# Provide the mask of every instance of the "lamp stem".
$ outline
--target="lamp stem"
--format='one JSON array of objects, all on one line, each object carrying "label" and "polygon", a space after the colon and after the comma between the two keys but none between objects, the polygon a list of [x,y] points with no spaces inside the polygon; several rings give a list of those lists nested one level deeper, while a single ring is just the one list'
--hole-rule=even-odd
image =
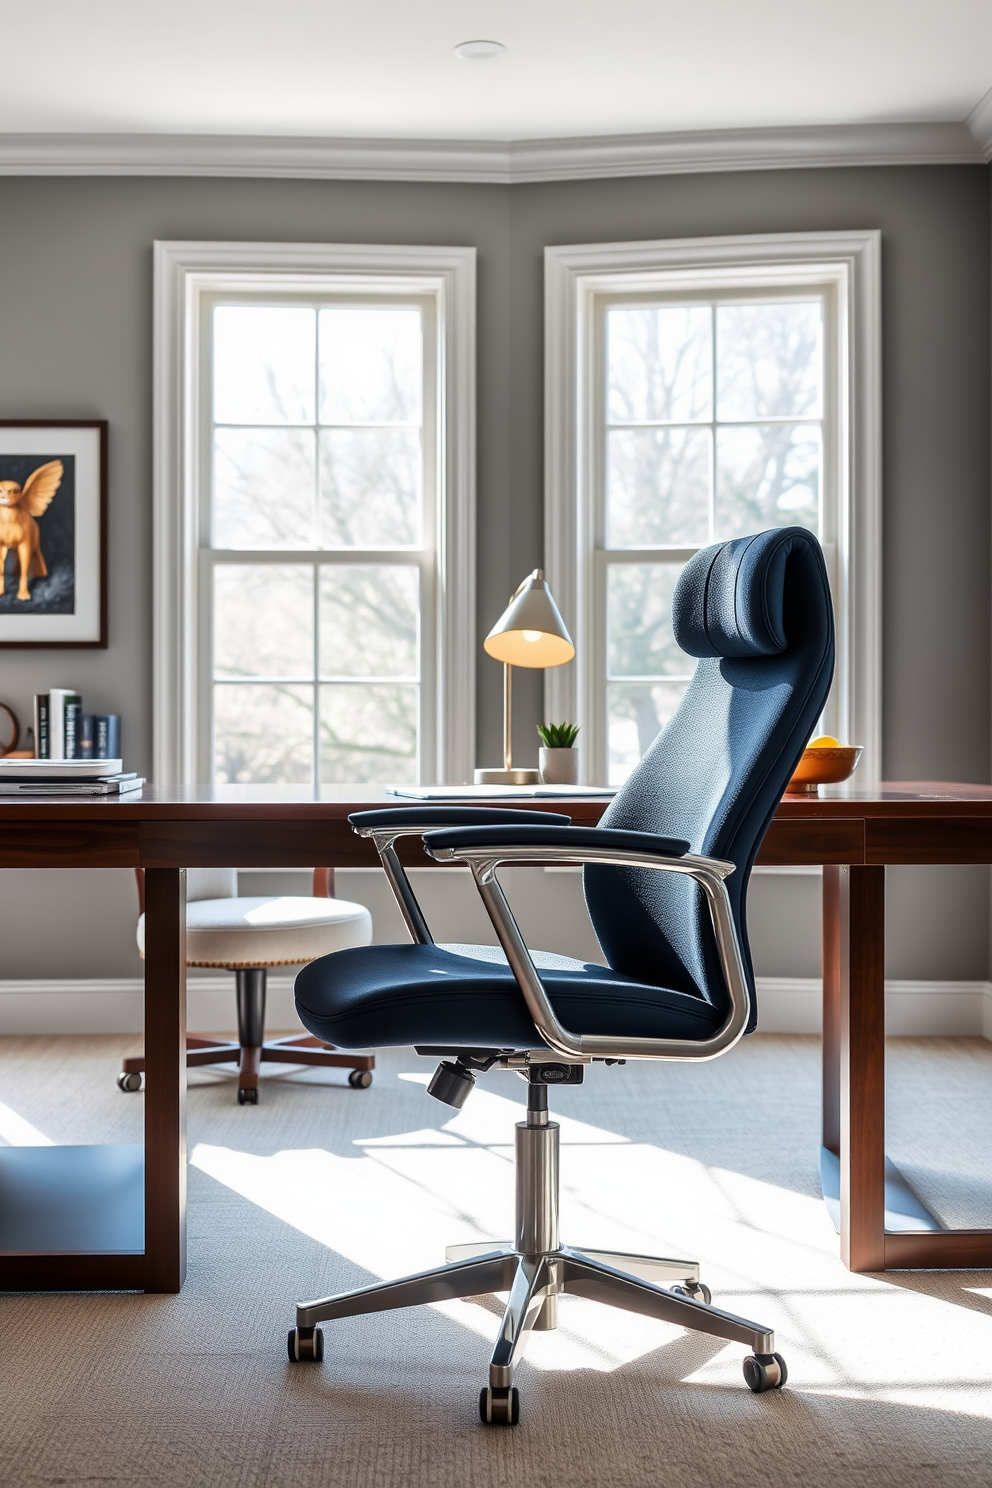
[{"label": "lamp stem", "polygon": [[508,773],[512,768],[512,668],[510,664],[504,662],[504,768]]}]

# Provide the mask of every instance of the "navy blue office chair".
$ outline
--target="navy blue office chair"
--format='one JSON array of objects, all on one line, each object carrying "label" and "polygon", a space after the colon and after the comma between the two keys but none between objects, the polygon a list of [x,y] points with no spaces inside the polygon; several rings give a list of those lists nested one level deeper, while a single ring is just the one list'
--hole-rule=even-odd
[{"label": "navy blue office chair", "polygon": [[[746,929],[745,900],[749,874],[765,831],[826,701],[835,660],[832,609],[823,556],[813,535],[790,527],[724,543],[699,552],[686,566],[675,589],[672,612],[676,640],[699,664],[679,708],[595,828],[573,827],[565,816],[482,808],[428,807],[358,813],[350,819],[356,832],[374,839],[414,943],[344,950],[309,964],[295,982],[298,1013],[311,1033],[343,1049],[415,1045],[420,1053],[445,1055],[428,1089],[450,1106],[462,1106],[480,1069],[514,1069],[528,1081],[527,1118],[516,1126],[516,1232],[513,1242],[451,1246],[443,1268],[300,1305],[288,1340],[291,1360],[318,1360],[324,1355],[320,1321],[505,1290],[510,1294],[479,1408],[484,1422],[514,1424],[520,1411],[512,1374],[529,1330],[555,1327],[559,1293],[572,1293],[750,1346],[744,1378],[755,1393],[784,1385],[787,1371],[769,1329],[713,1307],[696,1262],[572,1249],[561,1244],[558,1231],[558,1127],[548,1119],[548,1085],[579,1084],[589,1061],[708,1059],[727,1052],[755,1023],[754,981]],[[604,967],[527,949],[497,880],[500,865],[550,861],[584,864],[586,904],[608,964]],[[395,852],[398,839],[423,833],[426,851],[438,861],[468,863],[502,948],[435,944]]]}]

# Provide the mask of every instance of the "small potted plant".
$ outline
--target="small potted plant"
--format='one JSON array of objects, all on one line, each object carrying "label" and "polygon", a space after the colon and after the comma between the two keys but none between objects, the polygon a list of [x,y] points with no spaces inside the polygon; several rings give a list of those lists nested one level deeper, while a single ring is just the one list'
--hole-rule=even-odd
[{"label": "small potted plant", "polygon": [[549,784],[570,785],[578,782],[578,750],[574,747],[579,730],[579,725],[568,723],[538,725],[537,729],[542,745],[539,751],[539,764],[542,783]]}]

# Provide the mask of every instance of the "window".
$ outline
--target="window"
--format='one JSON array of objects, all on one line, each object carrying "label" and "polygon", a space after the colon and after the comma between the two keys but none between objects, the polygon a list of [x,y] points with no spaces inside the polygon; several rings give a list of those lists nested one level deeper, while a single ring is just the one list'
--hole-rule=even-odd
[{"label": "window", "polygon": [[[162,379],[180,371],[182,397],[159,412],[163,437],[156,453],[156,778],[313,786],[465,778],[472,765],[471,709],[472,519],[471,250],[308,249],[158,244],[159,300],[171,299],[180,324],[160,318],[158,364]],[[442,264],[403,263],[424,251]],[[305,273],[286,257],[309,259]]]},{"label": "window", "polygon": [[221,782],[416,782],[422,756],[434,761],[431,714],[436,546],[434,539],[436,417],[432,417],[434,331],[430,303],[351,298],[328,302],[267,304],[205,300],[202,343],[211,392],[208,436],[201,443],[207,489],[200,559],[204,586],[201,667],[210,687],[199,776]]},{"label": "window", "polygon": [[832,488],[824,492],[824,295],[795,298],[599,298],[595,361],[604,378],[597,400],[599,443],[595,471],[597,591],[594,602],[606,638],[598,691],[605,699],[607,779],[621,784],[673,712],[691,676],[692,661],[675,644],[670,621],[670,598],[681,567],[694,551],[709,543],[783,525],[806,525],[834,550],[823,519],[833,514]]},{"label": "window", "polygon": [[873,336],[877,315],[877,238],[871,234],[838,234],[816,239],[724,240],[547,250],[547,564],[550,582],[576,628],[576,664],[546,676],[548,716],[574,718],[583,725],[588,778],[622,783],[677,706],[695,665],[675,646],[670,617],[671,594],[683,564],[708,543],[776,526],[803,525],[818,533],[831,575],[838,630],[838,668],[823,727],[866,746],[867,772],[877,772],[879,748],[877,374]]}]

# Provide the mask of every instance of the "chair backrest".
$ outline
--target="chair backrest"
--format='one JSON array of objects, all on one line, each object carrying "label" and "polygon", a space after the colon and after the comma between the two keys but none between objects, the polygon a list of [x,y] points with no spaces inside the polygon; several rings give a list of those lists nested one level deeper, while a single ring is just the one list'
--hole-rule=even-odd
[{"label": "chair backrest", "polygon": [[[748,880],[761,840],[825,704],[834,669],[833,606],[822,552],[814,536],[803,528],[784,528],[706,548],[689,561],[677,582],[672,603],[673,629],[680,648],[700,660],[680,706],[605,812],[600,825],[665,834],[688,840],[694,851],[735,862],[736,871],[726,880],[752,995],[752,1028],[757,1016],[745,911]],[[691,880],[674,874],[589,865],[583,870],[586,900],[596,933],[611,967],[641,980],[694,994],[724,1008],[728,998],[701,889]]]},{"label": "chair backrest", "polygon": [[238,894],[238,885],[237,870],[233,868],[212,868],[191,868],[187,870],[187,902],[211,899],[236,898]]}]

